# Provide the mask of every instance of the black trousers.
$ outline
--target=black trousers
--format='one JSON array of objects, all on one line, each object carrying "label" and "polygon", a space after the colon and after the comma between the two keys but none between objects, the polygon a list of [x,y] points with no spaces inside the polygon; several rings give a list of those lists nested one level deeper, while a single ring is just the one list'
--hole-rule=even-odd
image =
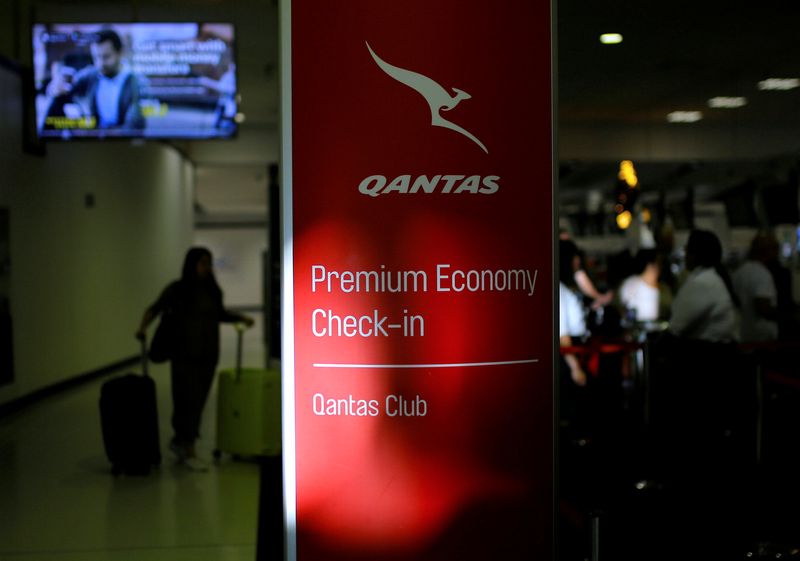
[{"label": "black trousers", "polygon": [[173,407],[172,424],[175,435],[175,441],[180,444],[192,444],[198,437],[202,414],[213,380],[217,362],[190,359],[177,357],[171,361],[171,376]]}]

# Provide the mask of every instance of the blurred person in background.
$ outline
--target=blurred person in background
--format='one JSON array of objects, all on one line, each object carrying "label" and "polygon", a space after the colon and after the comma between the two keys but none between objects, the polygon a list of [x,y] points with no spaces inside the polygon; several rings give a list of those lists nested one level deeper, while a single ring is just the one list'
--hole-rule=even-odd
[{"label": "blurred person in background", "polygon": [[661,288],[659,284],[659,279],[661,270],[658,252],[654,249],[640,249],[637,253],[634,260],[634,274],[624,280],[618,291],[619,302],[629,314],[623,316],[638,322],[650,322],[658,320],[660,316],[660,296]]},{"label": "blurred person in background", "polygon": [[169,446],[180,462],[195,471],[205,471],[209,466],[196,455],[195,442],[198,438],[202,414],[213,380],[219,358],[220,346],[219,324],[223,322],[231,323],[238,322],[251,326],[254,322],[250,317],[227,310],[223,303],[223,294],[214,276],[211,251],[202,247],[193,247],[186,253],[181,278],[169,284],[163,291],[157,301],[146,309],[136,334],[137,339],[144,340],[148,325],[161,314],[171,314],[173,325],[170,341],[171,382],[173,401],[172,423],[174,434]]},{"label": "blurred person in background", "polygon": [[[585,320],[585,312],[579,294],[579,290],[575,280],[575,273],[580,265],[580,257],[578,247],[570,240],[559,240],[559,341],[561,347],[570,347],[586,336],[587,332]],[[569,370],[571,380],[578,386],[586,386],[587,378],[579,359],[575,354],[568,353],[561,355]]]},{"label": "blurred person in background", "polygon": [[673,301],[669,329],[673,334],[691,339],[719,342],[731,342],[738,339],[738,330],[736,312],[737,299],[729,276],[722,263],[722,246],[716,235],[709,231],[696,229],[691,232],[686,247],[686,267],[688,275]]},{"label": "blurred person in background", "polygon": [[774,235],[767,232],[760,232],[752,239],[747,259],[733,274],[733,285],[741,307],[741,341],[746,342],[760,342],[777,340],[779,332],[777,318],[777,291],[774,279],[767,265],[777,261],[779,245]]},{"label": "blurred person in background", "polygon": [[604,293],[598,290],[585,268],[584,254],[573,240],[569,232],[561,228],[558,239],[562,242],[568,241],[572,245],[569,251],[572,256],[574,272],[572,273],[573,278],[569,285],[578,288],[581,294],[592,301],[591,305],[593,309],[597,309],[607,305],[613,300],[613,293],[609,291]]}]

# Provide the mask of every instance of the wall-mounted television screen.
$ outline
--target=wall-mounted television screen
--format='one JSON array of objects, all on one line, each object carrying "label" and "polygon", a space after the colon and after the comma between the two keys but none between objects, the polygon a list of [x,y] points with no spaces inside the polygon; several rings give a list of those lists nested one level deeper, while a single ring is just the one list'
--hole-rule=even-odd
[{"label": "wall-mounted television screen", "polygon": [[35,24],[32,31],[37,129],[39,137],[57,139],[90,138],[131,138],[198,139],[230,138],[236,134],[237,90],[233,24],[224,23],[152,23],[60,24]]}]

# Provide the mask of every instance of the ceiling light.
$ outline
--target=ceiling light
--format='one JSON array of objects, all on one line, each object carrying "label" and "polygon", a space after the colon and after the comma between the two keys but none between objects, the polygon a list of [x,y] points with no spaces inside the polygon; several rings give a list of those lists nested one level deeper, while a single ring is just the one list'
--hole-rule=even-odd
[{"label": "ceiling light", "polygon": [[796,78],[771,78],[759,82],[758,85],[759,90],[785,91],[800,87],[800,79]]},{"label": "ceiling light", "polygon": [[709,107],[714,108],[723,108],[730,109],[741,108],[747,104],[747,99],[744,97],[730,97],[720,96],[709,99],[708,102]]},{"label": "ceiling light", "polygon": [[675,111],[667,114],[667,121],[671,123],[693,123],[699,121],[703,118],[702,112],[698,111]]},{"label": "ceiling light", "polygon": [[600,36],[600,42],[609,45],[622,43],[623,39],[622,35],[618,33],[605,33]]}]

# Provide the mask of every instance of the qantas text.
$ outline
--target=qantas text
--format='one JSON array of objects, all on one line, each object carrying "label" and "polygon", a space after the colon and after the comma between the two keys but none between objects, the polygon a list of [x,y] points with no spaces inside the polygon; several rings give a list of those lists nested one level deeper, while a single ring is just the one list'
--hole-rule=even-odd
[{"label": "qantas text", "polygon": [[484,176],[476,175],[451,175],[413,176],[409,174],[398,176],[391,180],[384,175],[372,175],[362,180],[358,188],[360,193],[373,197],[394,193],[402,194],[428,193],[459,194],[464,193],[489,195],[498,192],[500,177],[495,175]]}]

